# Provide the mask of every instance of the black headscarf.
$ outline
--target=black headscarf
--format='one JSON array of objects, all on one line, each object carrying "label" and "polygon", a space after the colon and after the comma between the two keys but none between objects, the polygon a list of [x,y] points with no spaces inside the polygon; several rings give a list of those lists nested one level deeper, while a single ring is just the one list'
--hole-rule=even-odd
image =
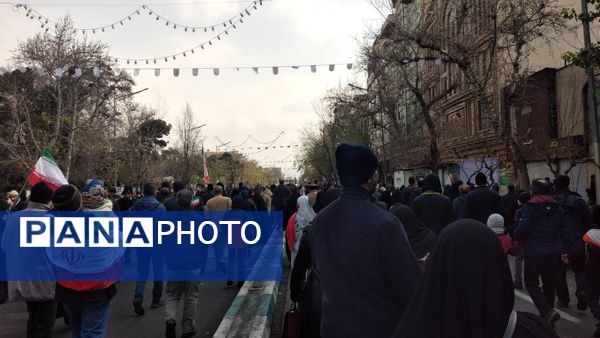
[{"label": "black headscarf", "polygon": [[442,193],[441,184],[440,180],[438,176],[433,174],[429,174],[424,178],[423,183],[423,189],[426,191],[431,191],[436,192],[441,194]]},{"label": "black headscarf", "polygon": [[437,237],[433,231],[423,225],[413,212],[411,208],[399,203],[392,206],[391,211],[401,222],[403,225],[412,249],[418,259],[422,258],[432,251],[436,243]]},{"label": "black headscarf", "polygon": [[483,224],[473,220],[464,219],[452,223],[442,231],[437,245],[427,262],[422,283],[411,300],[393,336],[400,338],[408,337],[431,338],[502,338],[514,305],[514,290],[508,262],[499,242],[493,232]]}]

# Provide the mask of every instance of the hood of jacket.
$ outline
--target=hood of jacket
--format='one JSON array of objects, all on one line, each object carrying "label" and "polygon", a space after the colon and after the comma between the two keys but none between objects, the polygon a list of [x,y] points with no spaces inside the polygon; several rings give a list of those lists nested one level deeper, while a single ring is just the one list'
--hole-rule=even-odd
[{"label": "hood of jacket", "polygon": [[112,211],[113,209],[113,205],[111,200],[109,199],[104,199],[101,201],[99,201],[92,204],[87,208],[84,210],[93,211]]}]

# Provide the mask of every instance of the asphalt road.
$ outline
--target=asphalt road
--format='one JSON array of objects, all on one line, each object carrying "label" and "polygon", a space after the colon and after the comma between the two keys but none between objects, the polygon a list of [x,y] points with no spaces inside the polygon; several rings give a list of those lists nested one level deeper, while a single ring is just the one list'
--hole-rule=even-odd
[{"label": "asphalt road", "polygon": [[[136,316],[133,311],[132,302],[134,283],[127,282],[118,284],[118,293],[112,301],[109,310],[108,331],[106,336],[110,338],[135,337],[145,338],[158,337],[164,337],[165,331],[164,321],[165,315],[164,307],[156,309],[150,309],[152,282],[146,285],[144,305],[146,315]],[[227,287],[224,282],[204,282],[200,290],[196,326],[197,337],[211,337],[216,330],[239,289],[235,287]],[[19,302],[0,305],[0,337],[13,338],[25,337],[26,322],[28,317],[25,302]],[[52,337],[61,338],[70,338],[70,332],[61,319],[57,319]],[[178,337],[182,333],[178,329]]]}]

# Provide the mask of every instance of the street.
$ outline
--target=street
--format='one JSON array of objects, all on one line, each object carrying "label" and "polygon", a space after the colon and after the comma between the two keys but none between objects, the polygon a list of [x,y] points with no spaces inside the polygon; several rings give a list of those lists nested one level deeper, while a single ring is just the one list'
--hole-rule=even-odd
[{"label": "street", "polygon": [[[164,307],[156,309],[150,309],[152,283],[146,284],[144,308],[146,314],[142,316],[136,316],[133,311],[132,298],[134,286],[134,282],[127,282],[118,284],[118,293],[110,304],[107,334],[108,338],[125,337],[164,337],[165,333],[164,319],[165,315]],[[200,290],[196,323],[197,337],[209,337],[213,334],[238,291],[237,287],[227,287],[224,282],[203,282]],[[26,322],[28,317],[25,302],[0,305],[0,337],[13,338],[25,337]],[[70,337],[70,332],[61,319],[57,319],[52,337],[61,338]]]}]

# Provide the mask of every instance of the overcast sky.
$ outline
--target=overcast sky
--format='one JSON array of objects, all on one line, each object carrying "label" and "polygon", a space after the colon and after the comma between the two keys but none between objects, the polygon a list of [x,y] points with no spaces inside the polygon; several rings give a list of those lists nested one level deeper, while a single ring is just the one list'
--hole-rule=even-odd
[{"label": "overcast sky", "polygon": [[[156,77],[153,70],[142,70],[136,78],[137,90],[145,88],[150,90],[136,96],[137,100],[153,106],[159,106],[166,111],[164,118],[174,126],[186,102],[190,103],[199,124],[206,123],[203,133],[206,138],[205,147],[213,151],[218,143],[216,137],[233,145],[240,144],[251,134],[260,141],[265,142],[274,138],[281,132],[285,133],[276,144],[285,146],[299,143],[299,136],[304,126],[318,119],[312,107],[327,90],[365,77],[355,69],[349,71],[344,67],[338,67],[332,72],[322,66],[315,74],[308,69],[281,69],[276,77],[270,69],[261,70],[257,76],[252,70],[221,70],[220,76],[214,76],[212,70],[201,70],[197,77],[192,76],[190,68],[201,67],[267,66],[355,62],[360,40],[367,28],[381,24],[381,15],[365,0],[268,0],[219,42],[201,52],[157,63],[158,67],[181,68],[180,77],[174,77],[171,70],[162,70],[160,76]],[[192,26],[213,25],[235,15],[250,3],[222,0],[154,0],[146,2],[131,1],[38,0],[26,3],[52,20],[69,13],[77,28],[97,27],[121,19],[141,4],[147,3],[159,14],[177,23]],[[122,58],[153,58],[175,53],[196,46],[214,35],[209,33],[186,33],[180,28],[175,29],[147,14],[142,14],[106,33],[96,32],[96,36],[110,46],[111,55]],[[6,60],[18,42],[26,39],[40,30],[38,21],[27,19],[23,10],[16,11],[11,5],[0,5],[3,28],[0,38],[0,60]],[[250,155],[262,164],[293,157],[293,150],[279,148]],[[289,175],[295,175],[291,163],[281,164]],[[261,145],[249,140],[245,147],[256,147]],[[121,67],[134,67],[126,64],[122,62]]]}]

